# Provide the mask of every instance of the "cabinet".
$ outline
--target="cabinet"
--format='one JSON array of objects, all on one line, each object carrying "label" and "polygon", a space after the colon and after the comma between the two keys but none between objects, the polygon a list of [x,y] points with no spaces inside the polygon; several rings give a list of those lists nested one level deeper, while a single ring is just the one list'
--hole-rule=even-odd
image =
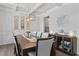
[{"label": "cabinet", "polygon": [[54,34],[55,40],[55,48],[69,55],[76,55],[77,51],[77,40],[76,36],[72,37],[67,36],[69,35],[64,35],[56,34],[55,36]]}]

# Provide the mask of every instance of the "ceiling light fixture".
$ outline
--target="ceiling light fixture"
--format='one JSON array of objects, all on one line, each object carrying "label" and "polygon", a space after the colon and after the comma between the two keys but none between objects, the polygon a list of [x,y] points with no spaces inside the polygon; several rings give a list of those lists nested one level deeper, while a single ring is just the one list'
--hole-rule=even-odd
[{"label": "ceiling light fixture", "polygon": [[26,16],[26,21],[31,21],[32,20],[32,16]]},{"label": "ceiling light fixture", "polygon": [[[32,19],[32,17],[30,13],[28,14],[30,15],[26,16],[26,20],[27,20],[31,21]],[[29,9],[28,9],[29,11],[31,10]]]}]

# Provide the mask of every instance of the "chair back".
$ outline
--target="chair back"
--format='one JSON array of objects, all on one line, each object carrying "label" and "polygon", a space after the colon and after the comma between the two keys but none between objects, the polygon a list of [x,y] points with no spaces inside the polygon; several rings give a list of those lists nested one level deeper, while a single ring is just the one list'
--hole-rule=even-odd
[{"label": "chair back", "polygon": [[21,52],[20,47],[20,46],[17,40],[17,38],[18,37],[14,36],[16,44],[16,52],[19,57],[20,55],[20,50]]},{"label": "chair back", "polygon": [[37,37],[40,38],[42,34],[41,32],[37,32]]},{"label": "chair back", "polygon": [[36,55],[39,56],[50,56],[51,55],[51,51],[53,43],[54,38],[44,38],[42,39],[38,39],[37,42],[37,50]]},{"label": "chair back", "polygon": [[48,37],[48,33],[42,33],[42,38],[47,38]]},{"label": "chair back", "polygon": [[36,37],[37,36],[37,32],[33,32],[31,33],[33,37],[34,35]]}]

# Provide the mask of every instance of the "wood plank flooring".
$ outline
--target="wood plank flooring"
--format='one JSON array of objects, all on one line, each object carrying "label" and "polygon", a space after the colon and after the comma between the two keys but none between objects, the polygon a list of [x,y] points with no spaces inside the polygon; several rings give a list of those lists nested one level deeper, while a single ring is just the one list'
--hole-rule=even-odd
[{"label": "wood plank flooring", "polygon": [[0,56],[15,56],[14,51],[14,44],[9,44],[5,45],[0,45]]},{"label": "wood plank flooring", "polygon": [[70,56],[68,55],[67,54],[60,51],[56,50],[56,56]]}]

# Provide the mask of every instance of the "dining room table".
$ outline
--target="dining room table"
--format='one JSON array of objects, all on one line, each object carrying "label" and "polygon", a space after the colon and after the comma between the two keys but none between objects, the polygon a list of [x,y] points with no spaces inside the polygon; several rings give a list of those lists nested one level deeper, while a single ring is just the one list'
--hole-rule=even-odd
[{"label": "dining room table", "polygon": [[28,37],[24,35],[17,35],[16,38],[17,36],[17,40],[20,46],[21,54],[23,56],[27,55],[28,50],[32,49],[30,48],[35,48],[36,47],[36,43],[37,39],[34,37]]}]

